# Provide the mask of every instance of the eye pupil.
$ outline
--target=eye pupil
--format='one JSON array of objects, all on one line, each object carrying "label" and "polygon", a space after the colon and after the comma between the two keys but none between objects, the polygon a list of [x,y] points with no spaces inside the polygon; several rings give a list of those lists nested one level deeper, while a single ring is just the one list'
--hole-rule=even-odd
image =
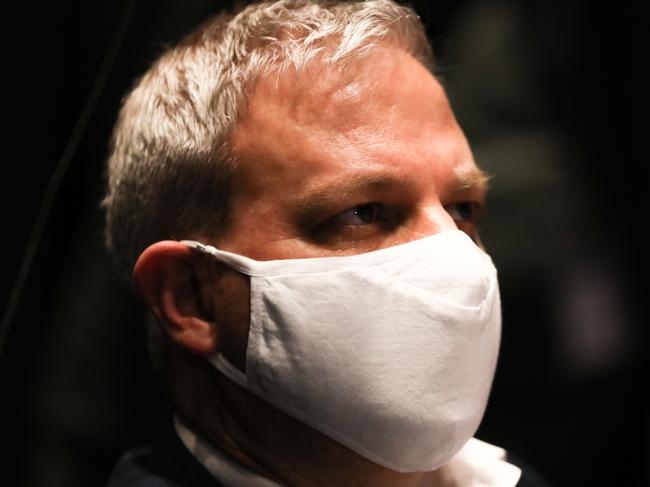
[{"label": "eye pupil", "polygon": [[375,216],[376,211],[375,206],[370,204],[360,205],[354,209],[354,213],[359,219],[365,223],[369,223],[373,221]]}]

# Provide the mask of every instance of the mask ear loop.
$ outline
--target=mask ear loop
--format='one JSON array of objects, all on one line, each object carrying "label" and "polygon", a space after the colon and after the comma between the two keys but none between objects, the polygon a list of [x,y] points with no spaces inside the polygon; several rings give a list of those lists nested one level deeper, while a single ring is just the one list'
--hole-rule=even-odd
[{"label": "mask ear loop", "polygon": [[242,387],[247,390],[250,390],[248,386],[248,382],[246,374],[230,363],[231,362],[219,352],[215,352],[206,358],[211,364],[228,378]]},{"label": "mask ear loop", "polygon": [[191,240],[182,240],[179,242],[185,245],[200,252],[208,254],[219,261],[225,264],[234,270],[248,276],[252,276],[252,270],[250,265],[247,265],[246,261],[253,262],[254,261],[243,256],[239,256],[219,249],[211,245],[207,245],[197,241]]},{"label": "mask ear loop", "polygon": [[214,246],[206,245],[200,242],[191,240],[182,240],[179,242],[191,248],[214,255],[215,251],[217,250]]},{"label": "mask ear loop", "polygon": [[[206,358],[211,364],[227,377],[242,387],[248,389],[247,379],[246,374],[230,363],[231,362],[219,352],[215,352]],[[200,242],[192,240],[181,240],[180,243],[200,252],[207,254],[211,257],[232,266],[236,270],[248,275],[245,268],[244,270],[240,263],[234,262],[232,258],[229,258],[229,254],[224,253],[213,246],[204,244]]]}]

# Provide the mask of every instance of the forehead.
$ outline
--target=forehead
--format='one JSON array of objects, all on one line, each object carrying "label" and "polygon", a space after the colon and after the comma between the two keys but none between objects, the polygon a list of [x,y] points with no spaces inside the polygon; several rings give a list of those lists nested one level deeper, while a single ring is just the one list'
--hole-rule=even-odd
[{"label": "forehead", "polygon": [[326,66],[316,61],[299,73],[289,69],[260,79],[251,91],[246,108],[232,134],[231,142],[239,167],[235,180],[235,192],[238,198],[258,199],[277,189],[286,193],[288,187],[304,190],[345,173],[394,172],[401,178],[406,171],[416,175],[424,166],[442,158],[455,163],[440,165],[440,169],[455,172],[474,163],[465,142],[457,143],[459,130],[442,87],[426,69],[410,55],[400,50],[384,47],[377,49],[365,59],[349,62],[342,66]]},{"label": "forehead", "polygon": [[[240,127],[256,123],[280,122],[285,128],[290,121],[298,126],[314,128],[321,127],[331,129],[333,123],[337,128],[345,130],[366,122],[368,113],[382,108],[397,107],[404,104],[407,93],[424,90],[433,104],[447,101],[443,91],[426,68],[408,54],[399,49],[378,48],[367,57],[360,60],[349,60],[343,64],[329,66],[317,60],[309,64],[299,72],[289,68],[258,80],[249,96],[248,109],[240,123]],[[269,120],[272,115],[285,114],[289,119]]]}]

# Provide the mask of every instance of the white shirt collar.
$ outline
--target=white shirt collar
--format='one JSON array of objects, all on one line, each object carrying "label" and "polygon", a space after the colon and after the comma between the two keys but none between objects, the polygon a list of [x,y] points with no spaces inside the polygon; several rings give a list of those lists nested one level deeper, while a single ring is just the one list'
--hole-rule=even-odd
[{"label": "white shirt collar", "polygon": [[[521,470],[514,465],[507,462],[505,450],[472,437],[449,463],[443,466],[446,485],[457,487],[515,487],[521,475]],[[203,440],[186,426],[175,415],[174,420],[175,428],[183,443],[198,461],[221,483],[226,487],[283,487],[278,484],[251,471],[238,463]]]},{"label": "white shirt collar", "polygon": [[462,487],[515,487],[521,476],[521,469],[506,460],[507,455],[504,449],[472,437],[448,464],[441,467],[445,472],[445,477],[450,480],[450,485]]}]

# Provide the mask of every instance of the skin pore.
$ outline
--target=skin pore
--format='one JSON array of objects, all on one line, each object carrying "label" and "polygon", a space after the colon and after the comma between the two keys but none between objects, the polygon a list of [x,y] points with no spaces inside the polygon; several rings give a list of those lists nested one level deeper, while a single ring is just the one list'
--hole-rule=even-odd
[{"label": "skin pore", "polygon": [[[454,117],[442,87],[420,63],[403,51],[384,45],[362,61],[354,61],[343,67],[326,67],[317,61],[298,74],[290,69],[258,81],[250,95],[247,106],[230,139],[239,166],[233,180],[232,222],[226,235],[212,242],[199,235],[183,236],[259,260],[351,255],[404,243],[450,229],[462,229],[480,246],[477,220],[484,202],[487,178],[476,166],[467,142]],[[136,266],[134,278],[138,290],[169,335],[168,351],[178,382],[191,384],[176,391],[179,408],[195,430],[252,470],[286,485],[311,486],[447,486],[444,467],[435,472],[398,473],[377,465],[260,400],[214,370],[202,357],[216,350],[244,371],[249,321],[249,279],[176,242],[162,242],[147,249]]]}]

